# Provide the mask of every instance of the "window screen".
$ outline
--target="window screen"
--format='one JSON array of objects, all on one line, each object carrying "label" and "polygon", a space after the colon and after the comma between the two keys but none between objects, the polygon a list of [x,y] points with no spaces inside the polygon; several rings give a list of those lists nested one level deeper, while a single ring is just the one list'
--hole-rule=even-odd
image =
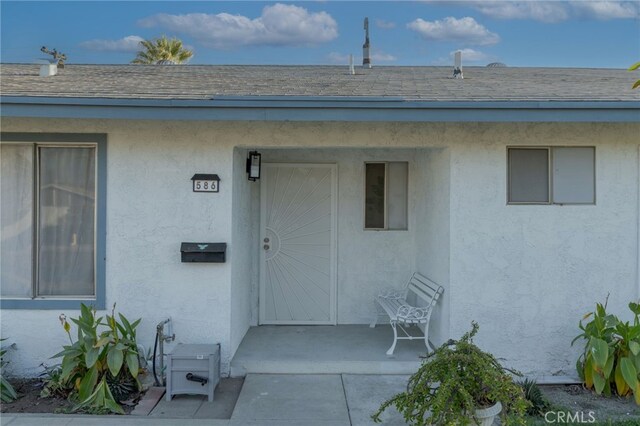
[{"label": "window screen", "polygon": [[365,217],[365,228],[381,229],[385,228],[385,173],[386,165],[383,163],[372,163],[366,164]]},{"label": "window screen", "polygon": [[407,230],[408,176],[408,162],[386,162],[384,163],[366,163],[365,168],[365,229]]},{"label": "window screen", "polygon": [[33,259],[33,179],[34,173],[33,166],[33,147],[29,145],[18,145],[2,144],[0,148],[1,183],[0,202],[0,225],[2,231],[0,237],[0,272],[1,292],[2,296],[23,297],[30,297],[32,293]]},{"label": "window screen", "polygon": [[548,162],[549,150],[545,148],[543,149],[532,149],[510,148],[508,153],[509,155],[509,202],[520,203],[545,203],[549,202],[549,175]]},{"label": "window screen", "polygon": [[553,148],[553,199],[554,203],[563,204],[567,203],[580,204],[593,204],[595,201],[595,172],[594,168],[595,154],[595,149],[592,147],[581,147],[561,148]]}]

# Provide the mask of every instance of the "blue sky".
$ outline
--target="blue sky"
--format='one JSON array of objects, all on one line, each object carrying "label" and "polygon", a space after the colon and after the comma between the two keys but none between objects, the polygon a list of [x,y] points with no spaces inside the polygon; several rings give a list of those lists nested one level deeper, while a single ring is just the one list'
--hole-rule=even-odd
[{"label": "blue sky", "polygon": [[127,63],[133,59],[140,40],[166,35],[178,37],[195,52],[191,64],[347,64],[349,54],[353,54],[356,63],[362,62],[363,18],[369,16],[373,65],[448,65],[452,63],[452,51],[463,50],[463,65],[485,65],[490,62],[502,62],[510,66],[549,66],[625,68],[640,59],[640,1],[513,1],[487,0],[465,1],[296,1],[266,2],[244,1],[225,2],[121,1],[36,2],[3,0],[1,4],[1,61],[29,63],[45,56],[38,51],[42,45],[67,53],[69,63]]}]

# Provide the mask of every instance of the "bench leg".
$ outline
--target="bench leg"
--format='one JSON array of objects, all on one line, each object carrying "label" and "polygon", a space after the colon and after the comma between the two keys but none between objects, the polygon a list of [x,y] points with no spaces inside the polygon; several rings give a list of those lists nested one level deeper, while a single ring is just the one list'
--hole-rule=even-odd
[{"label": "bench leg", "polygon": [[393,343],[387,352],[386,351],[387,356],[392,356],[394,352],[396,346],[397,340],[397,334],[396,323],[395,321],[391,321],[390,324],[392,328],[394,334],[394,338]]},{"label": "bench leg", "polygon": [[378,305],[376,301],[373,301],[374,305],[375,315],[373,320],[370,324],[370,328],[375,328],[376,324],[377,326],[378,317],[380,316],[379,311]]},{"label": "bench leg", "polygon": [[[430,351],[430,344],[428,339],[429,333],[429,323],[427,323],[425,324],[424,333],[424,339],[425,345],[427,349],[427,353],[431,352]],[[434,349],[435,351],[435,348]]]}]

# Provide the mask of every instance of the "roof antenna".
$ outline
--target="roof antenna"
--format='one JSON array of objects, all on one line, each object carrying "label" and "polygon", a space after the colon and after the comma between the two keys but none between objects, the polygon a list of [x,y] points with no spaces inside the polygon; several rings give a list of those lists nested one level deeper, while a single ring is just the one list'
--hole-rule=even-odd
[{"label": "roof antenna", "polygon": [[371,68],[371,63],[369,51],[370,46],[369,33],[369,24],[368,17],[365,17],[364,22],[365,38],[365,42],[363,46],[363,67],[366,67]]},{"label": "roof antenna", "polygon": [[454,57],[454,63],[453,78],[464,79],[463,75],[461,62],[462,60],[462,51],[459,50],[455,52]]},{"label": "roof antenna", "polygon": [[51,55],[52,55],[54,61],[59,69],[63,69],[64,67],[65,62],[67,58],[66,54],[58,52],[55,48],[53,50],[49,50],[46,46],[42,46],[40,50],[44,53]]}]

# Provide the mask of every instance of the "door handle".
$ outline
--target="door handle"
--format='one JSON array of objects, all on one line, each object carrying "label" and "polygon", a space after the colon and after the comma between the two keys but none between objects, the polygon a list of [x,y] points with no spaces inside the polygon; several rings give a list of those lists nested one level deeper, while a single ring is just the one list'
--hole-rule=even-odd
[{"label": "door handle", "polygon": [[264,250],[269,250],[270,246],[267,244],[266,244],[263,246]]}]

